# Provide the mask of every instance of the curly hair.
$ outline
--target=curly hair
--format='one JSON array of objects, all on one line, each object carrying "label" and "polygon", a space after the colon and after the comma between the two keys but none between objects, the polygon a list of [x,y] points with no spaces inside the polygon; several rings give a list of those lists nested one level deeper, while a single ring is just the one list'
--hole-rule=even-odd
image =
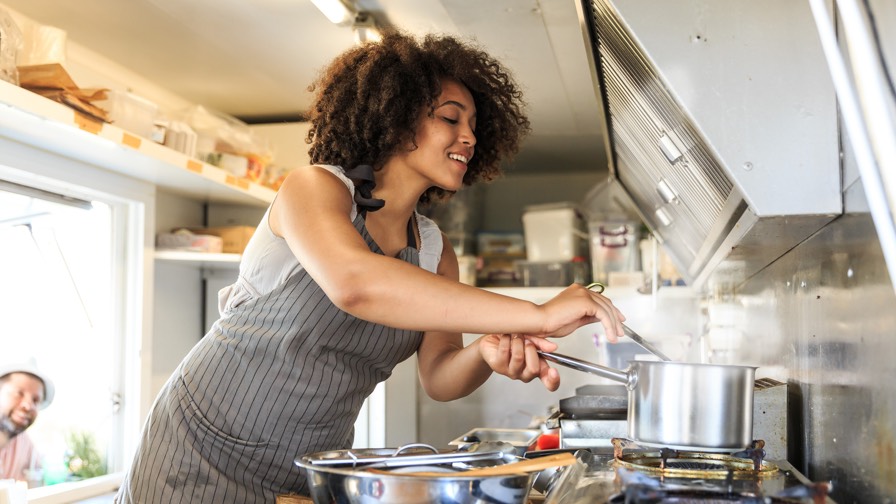
[{"label": "curly hair", "polygon": [[[385,34],[382,41],[353,48],[338,56],[319,76],[308,90],[316,94],[309,115],[311,126],[305,142],[311,143],[310,154],[311,162],[338,165],[348,168],[367,163],[378,169],[402,146],[414,145],[415,124],[426,106],[431,114],[441,91],[441,78],[452,78],[464,84],[472,95],[477,112],[475,156],[470,160],[463,182],[468,186],[480,181],[490,181],[501,175],[501,163],[516,154],[522,139],[531,130],[521,92],[507,68],[473,43],[450,36],[427,35],[421,42],[402,32],[395,31]],[[420,197],[421,204],[445,197],[449,192],[433,186]]]}]

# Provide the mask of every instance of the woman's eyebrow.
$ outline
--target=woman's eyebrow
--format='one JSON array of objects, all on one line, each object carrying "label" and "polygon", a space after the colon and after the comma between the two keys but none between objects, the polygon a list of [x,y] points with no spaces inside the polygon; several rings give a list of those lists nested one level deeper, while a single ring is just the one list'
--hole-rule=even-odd
[{"label": "woman's eyebrow", "polygon": [[[440,104],[438,108],[441,108],[448,105],[453,105],[457,107],[463,111],[467,110],[467,106],[460,102],[453,100],[448,100]],[[475,111],[472,117],[476,118],[474,117],[476,117]]]},{"label": "woman's eyebrow", "polygon": [[457,101],[453,100],[448,100],[439,105],[440,108],[447,105],[454,105],[463,110],[467,110],[467,107],[463,104]]}]

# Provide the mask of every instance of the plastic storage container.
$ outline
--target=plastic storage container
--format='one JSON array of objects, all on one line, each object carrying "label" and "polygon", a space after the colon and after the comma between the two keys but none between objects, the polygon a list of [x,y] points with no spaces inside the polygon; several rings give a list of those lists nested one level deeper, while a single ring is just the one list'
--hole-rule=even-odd
[{"label": "plastic storage container", "polygon": [[641,265],[640,254],[640,224],[636,221],[590,221],[589,226],[590,246],[593,280],[606,283],[610,272],[628,272],[639,271]]},{"label": "plastic storage container", "polygon": [[577,257],[572,261],[549,261],[543,262],[517,261],[513,264],[524,287],[565,287],[574,283],[585,284],[589,283],[590,276],[587,266],[582,257]]},{"label": "plastic storage container", "polygon": [[144,98],[128,92],[111,90],[106,100],[98,101],[94,103],[107,111],[110,121],[116,126],[147,139],[152,139],[158,108],[156,104]]},{"label": "plastic storage container", "polygon": [[525,207],[522,217],[524,231],[527,260],[532,261],[571,261],[574,257],[587,255],[587,245],[588,235],[585,231],[584,219],[576,204],[565,202],[552,204],[538,205]]}]

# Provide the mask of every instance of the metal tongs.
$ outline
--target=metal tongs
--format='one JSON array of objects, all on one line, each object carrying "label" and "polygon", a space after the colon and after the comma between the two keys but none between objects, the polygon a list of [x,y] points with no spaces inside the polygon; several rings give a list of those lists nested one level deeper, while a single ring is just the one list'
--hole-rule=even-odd
[{"label": "metal tongs", "polygon": [[[508,449],[512,450],[513,446],[508,444],[509,448],[502,449],[500,445],[506,443],[492,443],[496,449],[481,449],[476,451],[439,453],[437,449],[428,444],[415,443],[402,446],[396,449],[392,455],[372,456],[357,456],[350,450],[345,453],[346,457],[322,458],[308,460],[312,465],[329,466],[348,466],[354,468],[383,468],[438,465],[487,461],[500,461],[505,458]],[[426,448],[434,453],[404,455],[400,453],[413,448]]]},{"label": "metal tongs", "polygon": [[[622,324],[624,335],[628,337],[637,344],[646,350],[664,361],[671,361],[671,359],[657,348],[657,347],[645,340],[637,333],[624,324]],[[599,282],[594,282],[586,286],[586,288],[598,293],[602,293],[605,289],[605,285]]]}]

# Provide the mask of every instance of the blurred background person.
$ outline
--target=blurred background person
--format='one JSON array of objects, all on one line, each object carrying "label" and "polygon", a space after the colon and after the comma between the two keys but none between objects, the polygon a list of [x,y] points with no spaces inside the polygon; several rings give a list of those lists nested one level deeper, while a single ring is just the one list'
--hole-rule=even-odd
[{"label": "blurred background person", "polygon": [[54,394],[54,384],[38,369],[35,359],[0,364],[0,479],[12,479],[29,481],[26,471],[39,469],[40,461],[34,444],[25,432],[35,422],[39,411],[47,407],[52,401]]}]

